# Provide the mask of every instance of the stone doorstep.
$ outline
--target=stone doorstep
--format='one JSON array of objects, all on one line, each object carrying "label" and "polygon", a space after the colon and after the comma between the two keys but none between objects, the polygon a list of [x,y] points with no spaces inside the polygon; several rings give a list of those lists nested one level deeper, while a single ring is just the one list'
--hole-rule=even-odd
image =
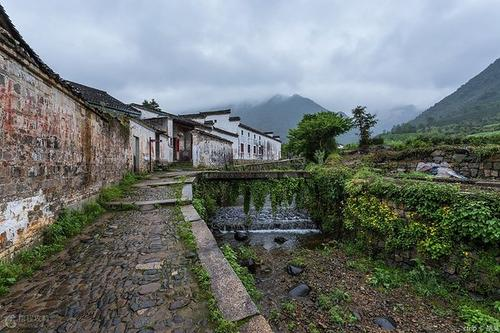
[{"label": "stone doorstep", "polygon": [[113,206],[130,205],[142,206],[149,205],[175,205],[178,203],[181,205],[190,205],[191,203],[191,199],[185,198],[180,199],[182,200],[172,199],[157,200],[145,201],[120,201],[110,202],[105,205],[113,207]]},{"label": "stone doorstep", "polygon": [[203,266],[209,274],[211,279],[211,289],[223,316],[227,320],[234,322],[260,314],[258,310],[242,283],[234,272],[218,247],[216,242],[211,232],[203,220],[199,220],[192,222],[192,230],[196,240],[198,255]]}]

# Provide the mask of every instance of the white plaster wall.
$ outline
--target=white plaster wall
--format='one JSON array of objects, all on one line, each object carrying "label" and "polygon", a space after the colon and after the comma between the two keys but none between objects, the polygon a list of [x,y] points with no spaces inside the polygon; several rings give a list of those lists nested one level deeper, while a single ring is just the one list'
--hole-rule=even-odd
[{"label": "white plaster wall", "polygon": [[[133,160],[133,153],[134,149],[135,141],[134,137],[138,137],[140,149],[139,154],[139,168],[141,172],[149,170],[150,166],[150,140],[155,140],[155,131],[131,119],[130,122],[130,146],[131,160]],[[151,146],[151,156],[154,163],[155,153],[155,147],[154,142]]]},{"label": "white plaster wall", "polygon": [[229,163],[232,161],[232,144],[226,141],[213,138],[195,130],[193,133],[193,166],[198,167],[202,166],[209,167],[219,167]]},{"label": "white plaster wall", "polygon": [[156,113],[147,111],[147,110],[142,109],[138,109],[141,113],[140,119],[146,119],[157,118],[161,116]]}]

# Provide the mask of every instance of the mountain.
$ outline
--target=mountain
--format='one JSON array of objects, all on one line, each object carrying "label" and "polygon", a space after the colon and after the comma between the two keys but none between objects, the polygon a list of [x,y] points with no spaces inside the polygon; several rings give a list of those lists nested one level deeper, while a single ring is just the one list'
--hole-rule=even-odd
[{"label": "mountain", "polygon": [[326,110],[326,109],[312,100],[301,96],[297,94],[290,96],[276,95],[265,101],[254,105],[248,104],[233,105],[232,108],[235,115],[241,116],[244,123],[256,128],[267,131],[274,131],[274,133],[280,135],[283,140],[286,140],[288,129],[296,127],[298,123],[306,113],[314,113]]},{"label": "mountain", "polygon": [[400,126],[403,130],[410,131],[420,128],[433,127],[456,126],[466,129],[471,127],[494,123],[500,121],[500,59],[497,60],[480,73],[471,79],[452,94],[446,97],[428,109],[411,121]]}]

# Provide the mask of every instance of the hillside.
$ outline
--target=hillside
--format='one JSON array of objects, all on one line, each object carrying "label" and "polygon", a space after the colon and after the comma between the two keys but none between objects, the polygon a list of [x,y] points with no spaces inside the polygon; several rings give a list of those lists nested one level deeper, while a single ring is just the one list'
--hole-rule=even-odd
[{"label": "hillside", "polygon": [[462,131],[469,132],[487,124],[492,124],[500,121],[500,59],[497,60],[480,73],[471,79],[452,94],[446,97],[428,109],[411,121],[396,128],[394,132],[413,132],[418,129],[422,129],[432,127],[451,127],[458,131]]}]

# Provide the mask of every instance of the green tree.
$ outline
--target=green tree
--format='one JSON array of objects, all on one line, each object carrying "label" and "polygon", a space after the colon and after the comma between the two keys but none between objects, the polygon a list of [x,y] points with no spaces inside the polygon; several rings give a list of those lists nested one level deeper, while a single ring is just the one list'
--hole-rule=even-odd
[{"label": "green tree", "polygon": [[377,124],[378,120],[377,120],[375,115],[371,114],[366,111],[366,106],[358,106],[352,110],[353,116],[353,120],[354,124],[359,130],[360,141],[359,142],[360,147],[365,147],[370,144],[370,140],[371,130],[373,126]]},{"label": "green tree", "polygon": [[288,136],[289,142],[287,147],[290,152],[298,156],[303,156],[309,160],[313,160],[316,151],[324,151],[327,155],[336,148],[336,142],[335,137],[346,132],[352,128],[352,123],[350,118],[344,117],[337,113],[326,111],[313,114],[305,114],[296,128],[289,130]]},{"label": "green tree", "polygon": [[142,104],[142,105],[150,109],[157,111],[162,111],[159,105],[155,100],[154,98],[150,100],[152,101],[144,100]]}]

